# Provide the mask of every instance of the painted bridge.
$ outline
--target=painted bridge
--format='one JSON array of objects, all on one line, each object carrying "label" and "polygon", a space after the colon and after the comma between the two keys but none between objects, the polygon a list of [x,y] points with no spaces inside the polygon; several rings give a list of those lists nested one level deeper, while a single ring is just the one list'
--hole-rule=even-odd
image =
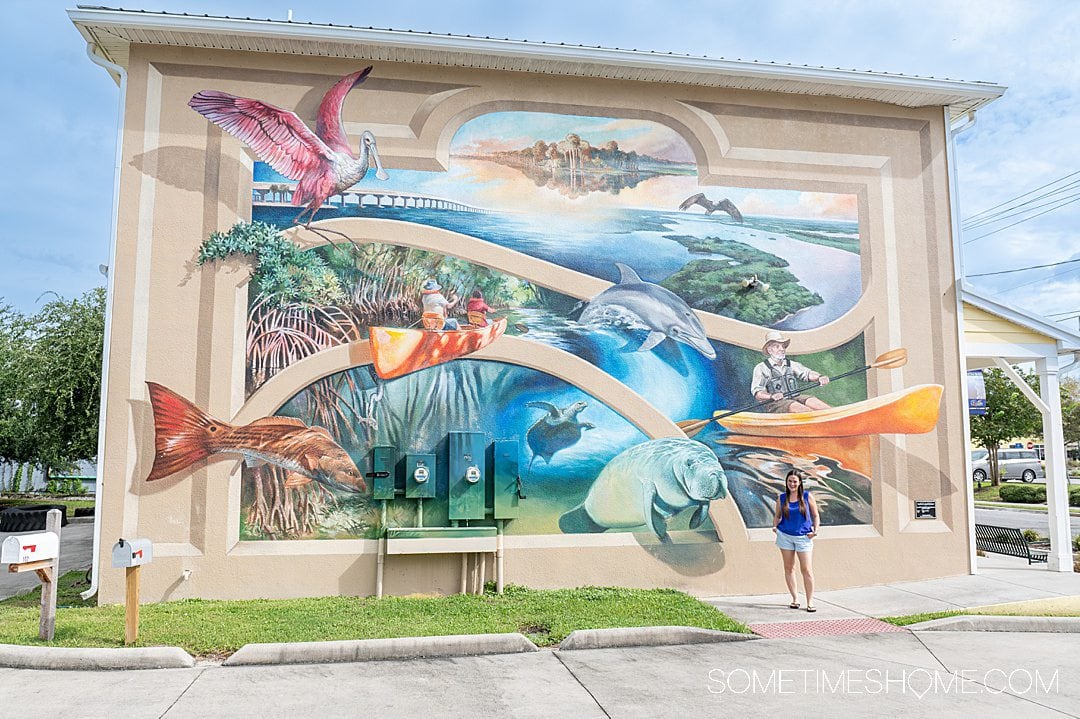
[{"label": "painted bridge", "polygon": [[[472,206],[452,200],[413,192],[351,188],[339,194],[333,195],[325,202],[324,206],[343,208],[347,206],[426,209],[487,214],[492,210]],[[254,205],[269,206],[292,206],[292,199],[295,186],[281,183],[257,182],[252,185],[252,197]],[[356,198],[353,202],[350,198]]]}]

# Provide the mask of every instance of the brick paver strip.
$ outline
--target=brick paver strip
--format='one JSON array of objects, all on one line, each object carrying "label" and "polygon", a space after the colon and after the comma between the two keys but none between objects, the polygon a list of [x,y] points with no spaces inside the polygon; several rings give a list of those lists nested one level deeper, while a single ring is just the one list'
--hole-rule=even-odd
[{"label": "brick paver strip", "polygon": [[845,619],[749,624],[750,628],[754,633],[767,638],[793,638],[813,636],[830,636],[852,634],[896,632],[904,632],[909,630],[872,618]]}]

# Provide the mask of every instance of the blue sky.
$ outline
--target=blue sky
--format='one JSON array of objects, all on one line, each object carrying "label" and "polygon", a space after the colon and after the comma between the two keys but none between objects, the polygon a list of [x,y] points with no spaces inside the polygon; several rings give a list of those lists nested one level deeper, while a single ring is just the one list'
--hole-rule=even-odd
[{"label": "blue sky", "polygon": [[[1005,96],[980,112],[974,127],[957,137],[961,217],[969,217],[1080,169],[1080,2],[878,0],[872,3],[849,0],[730,2],[684,0],[678,4],[645,1],[512,3],[491,0],[376,3],[281,0],[202,2],[187,0],[161,0],[161,4],[128,6],[137,9],[283,19],[291,7],[296,20],[626,48],[995,82],[1010,87]],[[118,90],[104,71],[88,62],[82,40],[63,10],[73,4],[51,0],[7,0],[0,42],[6,72],[0,76],[6,111],[1,114],[4,212],[6,228],[0,286],[2,301],[29,313],[42,304],[45,291],[73,296],[103,282],[97,266],[107,262]],[[974,229],[965,235],[965,271],[976,274],[1080,258],[1080,201],[980,239],[1009,221]],[[973,279],[977,285],[1012,304],[1051,316],[1080,315],[1080,266],[1079,262],[1058,267]],[[1063,320],[1075,330],[1077,318]]]}]

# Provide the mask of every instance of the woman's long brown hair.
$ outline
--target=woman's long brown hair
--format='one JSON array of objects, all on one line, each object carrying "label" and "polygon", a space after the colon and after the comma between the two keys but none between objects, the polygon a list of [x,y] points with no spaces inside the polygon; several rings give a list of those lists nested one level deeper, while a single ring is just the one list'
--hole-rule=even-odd
[{"label": "woman's long brown hair", "polygon": [[805,500],[804,481],[804,475],[800,472],[796,470],[791,470],[785,476],[783,498],[781,509],[782,515],[785,520],[789,518],[789,511],[790,493],[787,487],[787,478],[791,476],[795,476],[799,479],[798,492],[798,502],[799,508],[804,520],[810,516],[808,510]]}]

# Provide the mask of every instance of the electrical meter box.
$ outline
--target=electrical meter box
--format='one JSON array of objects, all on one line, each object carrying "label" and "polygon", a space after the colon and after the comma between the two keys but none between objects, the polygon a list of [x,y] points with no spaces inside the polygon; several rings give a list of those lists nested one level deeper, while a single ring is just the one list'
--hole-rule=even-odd
[{"label": "electrical meter box", "polygon": [[127,540],[121,539],[112,547],[112,567],[117,568],[124,568],[140,566],[151,562],[153,557],[151,539],[135,539]]},{"label": "electrical meter box", "polygon": [[58,558],[59,548],[59,536],[51,531],[45,533],[17,535],[7,537],[0,546],[0,564],[20,564]]},{"label": "electrical meter box", "polygon": [[407,498],[414,499],[424,499],[436,497],[435,488],[436,481],[435,477],[436,463],[435,454],[407,454],[405,465],[405,493]]},{"label": "electrical meter box", "polygon": [[448,437],[449,453],[448,469],[449,481],[449,520],[485,519],[486,474],[485,437],[482,432],[450,432]]},{"label": "electrical meter box", "polygon": [[511,519],[520,516],[520,503],[526,496],[521,482],[519,470],[519,442],[515,440],[495,440],[494,445],[494,518],[499,519]]},{"label": "electrical meter box", "polygon": [[396,470],[398,459],[398,449],[390,446],[373,446],[372,451],[372,471],[367,474],[368,483],[372,488],[373,498],[377,500],[391,500],[395,498]]}]

